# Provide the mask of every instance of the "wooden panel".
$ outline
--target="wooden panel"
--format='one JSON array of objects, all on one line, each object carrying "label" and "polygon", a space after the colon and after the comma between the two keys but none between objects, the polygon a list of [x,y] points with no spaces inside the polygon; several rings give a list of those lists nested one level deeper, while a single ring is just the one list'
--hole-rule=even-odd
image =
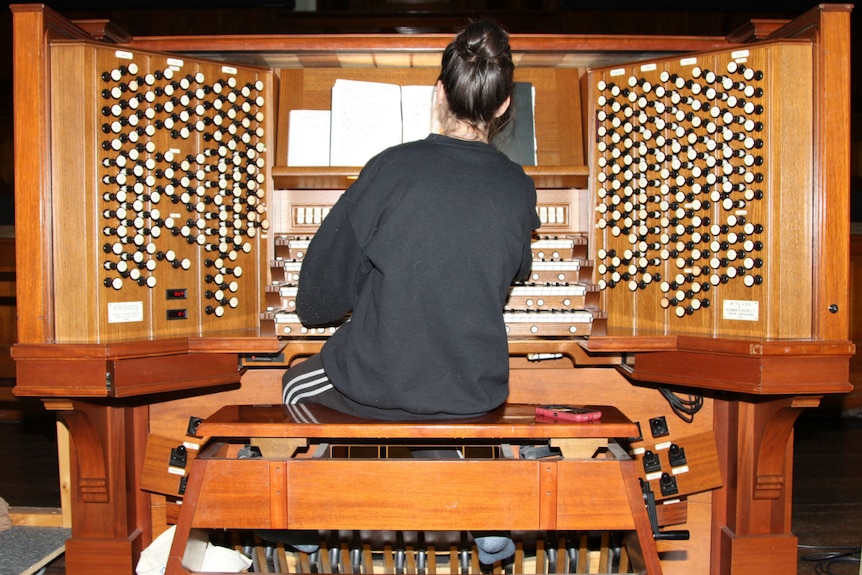
[{"label": "wooden panel", "polygon": [[[689,541],[667,541],[657,540],[656,544],[662,560],[662,568],[665,575],[675,574],[684,575],[698,573],[711,573],[710,564],[710,545],[699,545],[693,542],[711,540],[712,500],[713,495],[711,492],[687,498],[685,506],[686,512],[685,522],[681,524],[672,524],[662,530],[684,530],[689,532],[690,537]],[[661,518],[664,505],[660,505],[658,511]]]},{"label": "wooden panel", "polygon": [[210,416],[198,427],[198,433],[208,436],[229,438],[256,437],[341,438],[346,425],[354,425],[349,434],[352,439],[526,439],[631,437],[637,434],[637,427],[614,406],[596,406],[603,413],[600,420],[585,422],[557,421],[550,423],[536,422],[535,405],[515,404],[508,403],[485,415],[463,419],[400,421],[372,420],[352,416],[312,403],[303,406],[302,418],[295,417],[287,405],[227,405]]},{"label": "wooden panel", "polygon": [[537,146],[537,165],[545,167],[556,166],[581,166],[585,165],[580,138],[581,134],[581,111],[577,88],[580,70],[576,69],[565,69],[517,67],[515,73],[515,81],[531,82],[536,92],[535,107],[535,134]]},{"label": "wooden panel", "polygon": [[[538,165],[543,167],[556,166],[584,166],[583,146],[581,142],[581,117],[577,86],[579,78],[579,69],[567,69],[517,67],[515,73],[515,81],[532,83],[536,90],[535,119]],[[279,155],[276,161],[278,166],[287,166],[286,136],[289,131],[289,109],[306,109],[327,110],[331,108],[331,90],[336,79],[344,79],[390,83],[402,85],[433,85],[439,73],[439,57],[432,68],[400,68],[396,67],[376,68],[317,68],[300,70],[284,69],[280,71]]]},{"label": "wooden panel", "polygon": [[50,155],[48,119],[44,113],[49,103],[49,92],[47,72],[47,41],[45,31],[53,13],[44,14],[41,10],[15,12],[13,23],[14,62],[13,69],[13,96],[15,104],[14,122],[16,225],[18,232],[16,248],[24,257],[18,259],[18,272],[23,276],[20,284],[19,342],[48,342],[52,337],[50,251],[44,249],[51,224],[50,205],[46,206],[44,197],[50,181]]},{"label": "wooden panel", "polygon": [[[770,116],[763,120],[775,128],[768,157],[769,167],[766,177],[768,182],[763,191],[773,196],[771,214],[764,214],[763,221],[773,230],[770,235],[771,253],[767,253],[770,281],[766,329],[766,337],[789,338],[817,338],[816,323],[825,310],[814,308],[813,291],[819,274],[811,271],[817,269],[810,239],[826,229],[819,228],[816,217],[811,216],[817,208],[819,190],[815,187],[814,104],[807,95],[813,88],[813,50],[808,46],[798,46],[791,49],[780,48],[767,53],[764,68],[772,73],[771,95],[766,104]],[[730,322],[724,321],[717,332],[736,333],[724,327]]]},{"label": "wooden panel", "polygon": [[240,375],[236,366],[236,356],[232,354],[190,354],[153,358],[142,357],[112,362],[110,373],[112,379],[113,395],[117,397],[127,397],[175,390],[178,386],[189,389],[199,387],[228,384],[238,382]]},{"label": "wooden panel", "polygon": [[[175,496],[184,494],[185,484],[192,462],[199,452],[200,442],[191,440],[187,437],[167,437],[149,434],[147,440],[146,449],[141,476],[141,488],[151,492]],[[179,461],[171,461],[175,451],[181,445],[185,450],[185,464],[178,465]]]},{"label": "wooden panel", "polygon": [[78,538],[74,536],[65,542],[65,568],[68,573],[86,573],[94,575],[115,575],[119,573],[133,573],[135,562],[131,559],[139,552],[131,541],[111,540],[106,539],[97,541],[90,539]]},{"label": "wooden panel", "polygon": [[[666,400],[656,389],[642,384],[634,385],[628,381],[615,369],[603,368],[565,368],[566,360],[554,362],[543,362],[551,365],[544,369],[513,369],[510,376],[510,401],[517,402],[530,401],[539,402],[585,404],[589,403],[612,404],[625,413],[628,418],[639,423],[644,433],[649,429],[648,422],[650,418],[666,415],[671,436],[684,437],[713,429],[713,401],[705,397],[703,406],[690,423],[686,423],[671,412]],[[551,367],[555,362],[558,367]]]},{"label": "wooden panel", "polygon": [[15,394],[23,396],[64,397],[130,397],[176,390],[178,386],[187,389],[225,385],[238,382],[240,375],[237,369],[237,360],[235,354],[208,354],[180,353],[124,358],[101,354],[85,355],[86,349],[80,347],[78,356],[54,357],[30,357],[16,356],[18,378],[16,383]]},{"label": "wooden panel", "polygon": [[814,226],[819,232],[814,239],[814,269],[819,270],[814,279],[815,335],[822,339],[839,339],[847,337],[847,329],[850,319],[847,287],[848,259],[847,243],[850,226],[850,200],[848,183],[850,179],[850,123],[846,120],[850,113],[850,58],[834,56],[850,53],[850,5],[834,4],[815,7],[775,33],[774,37],[803,37],[817,43],[818,49],[814,55],[814,115],[815,161],[818,168],[814,176],[815,194]]},{"label": "wooden panel", "polygon": [[223,406],[246,401],[252,403],[273,403],[279,401],[281,396],[281,375],[284,370],[274,370],[254,369],[242,374],[242,387],[234,386],[209,394],[187,397],[167,398],[150,406],[150,432],[171,437],[181,437],[185,432],[190,417],[206,418]]},{"label": "wooden panel", "polygon": [[560,138],[560,144],[558,148],[560,152],[560,160],[556,165],[570,165],[577,166],[586,165],[586,150],[582,137],[584,133],[582,103],[580,99],[580,92],[579,83],[581,75],[575,75],[569,71],[560,69],[557,73],[557,97],[565,103],[559,111],[558,127]]},{"label": "wooden panel", "polygon": [[[267,250],[266,195],[269,171],[263,159],[273,139],[263,127],[273,92],[268,89],[270,73],[160,55],[105,48],[90,44],[57,42],[52,46],[53,159],[54,258],[56,342],[102,341],[208,333],[253,327],[266,275],[259,259]],[[81,146],[66,145],[77,139]]]},{"label": "wooden panel", "polygon": [[[538,525],[539,501],[539,462],[511,461],[412,461],[383,460],[358,463],[354,461],[314,461],[292,460],[288,472],[287,512],[290,524],[297,528],[368,529],[426,529],[431,530],[498,529],[501,524],[514,529],[530,529]],[[354,497],[355,493],[378,493],[379,497]],[[506,477],[506,489],[499,489],[500,477]],[[354,471],[358,465],[366,467],[367,474]],[[385,489],[380,490],[380,479],[386,477]]]},{"label": "wooden panel", "polygon": [[558,463],[558,478],[559,492],[557,504],[557,518],[558,528],[569,529],[608,529],[634,529],[634,523],[619,465],[598,459],[591,461],[567,461]]},{"label": "wooden panel", "polygon": [[195,526],[221,528],[227,525],[240,529],[253,528],[267,528],[271,527],[270,510],[270,498],[276,495],[270,482],[269,461],[261,460],[239,460],[225,461],[219,460],[217,465],[208,465],[195,514]]},{"label": "wooden panel", "polygon": [[595,188],[599,210],[597,237],[599,285],[606,290],[610,334],[639,334],[683,333],[731,337],[803,338],[812,336],[811,242],[814,210],[811,83],[812,79],[811,46],[804,42],[766,45],[737,50],[654,61],[630,67],[597,70],[591,84],[596,117]]},{"label": "wooden panel", "polygon": [[[57,285],[54,294],[57,335],[60,341],[71,341],[72,337],[85,338],[98,337],[100,314],[98,296],[104,288],[100,283],[99,270],[93,262],[99,257],[99,221],[96,216],[97,202],[96,182],[98,134],[95,130],[96,97],[94,82],[80,82],[82,78],[93,77],[95,73],[95,52],[85,50],[83,46],[68,46],[63,49],[51,48],[52,69],[56,72],[51,76],[52,116],[52,181],[58,193],[52,198],[54,214],[64,216],[57,219],[53,228],[53,244],[65,253],[65,257],[55,257],[53,262]],[[149,332],[149,326],[141,322],[126,330],[129,336],[145,337]],[[77,146],[64,145],[70,141],[79,141]]]},{"label": "wooden panel", "polygon": [[[632,455],[636,463],[639,477],[648,483],[657,501],[676,499],[685,496],[708,491],[721,487],[723,482],[714,434],[710,431],[690,436],[678,435],[673,436],[669,434],[661,437],[651,437],[647,434],[648,440],[632,442]],[[659,463],[659,468],[645,471],[644,456],[647,450],[654,454]],[[664,493],[662,489],[663,475],[673,478],[676,488]],[[684,452],[684,461],[680,463],[671,460],[670,453],[673,446]]]},{"label": "wooden panel", "polygon": [[58,394],[64,397],[106,397],[110,394],[106,383],[107,365],[104,360],[94,359],[76,359],[63,362],[51,363],[43,361],[30,361],[16,360],[17,376],[15,394],[23,396],[45,397]]},{"label": "wooden panel", "polygon": [[[640,354],[637,359],[632,376],[645,381],[678,382],[688,385],[698,385],[705,388],[756,394],[782,394],[811,393],[819,389],[823,393],[834,393],[850,391],[848,356],[822,357],[788,356],[782,358],[750,356],[724,356],[706,353],[680,351],[675,353]],[[669,372],[669,365],[674,366],[673,374]]]},{"label": "wooden panel", "polygon": [[15,237],[0,237],[0,377],[11,378],[15,376],[15,367],[10,355],[10,348],[17,340],[16,273],[15,268]]},{"label": "wooden panel", "polygon": [[[788,574],[797,573],[797,538],[792,535],[761,535],[737,536],[730,529],[726,528],[721,531],[721,538],[720,545],[723,559],[719,573],[723,575],[742,575],[767,572],[774,573]],[[766,548],[771,553],[762,553]]]}]

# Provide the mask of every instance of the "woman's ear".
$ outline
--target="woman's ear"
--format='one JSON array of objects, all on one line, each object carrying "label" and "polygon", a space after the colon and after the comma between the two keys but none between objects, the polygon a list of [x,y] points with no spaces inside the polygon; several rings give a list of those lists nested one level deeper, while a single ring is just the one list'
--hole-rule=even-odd
[{"label": "woman's ear", "polygon": [[444,112],[447,108],[446,98],[442,82],[438,80],[434,87],[433,96],[430,131],[435,134],[439,134],[443,133],[444,116]]},{"label": "woman's ear", "polygon": [[506,112],[509,107],[511,103],[511,97],[507,97],[506,99],[497,110],[494,115],[495,118],[502,116]]},{"label": "woman's ear", "polygon": [[435,103],[438,105],[444,104],[446,101],[445,91],[443,86],[442,81],[438,80],[435,85],[434,91],[435,99]]}]

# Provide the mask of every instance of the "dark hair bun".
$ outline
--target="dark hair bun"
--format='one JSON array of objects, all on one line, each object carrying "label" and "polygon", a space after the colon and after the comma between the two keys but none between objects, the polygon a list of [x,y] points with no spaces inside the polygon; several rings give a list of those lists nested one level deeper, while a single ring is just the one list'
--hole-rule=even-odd
[{"label": "dark hair bun", "polygon": [[477,21],[469,24],[444,51],[440,79],[445,90],[450,112],[458,119],[485,130],[489,139],[509,120],[509,109],[501,116],[496,116],[498,110],[512,93],[514,65],[512,59],[508,34],[496,24],[490,21]]},{"label": "dark hair bun", "polygon": [[511,56],[507,34],[500,28],[491,22],[483,21],[470,24],[455,40],[456,45],[460,55],[466,59],[488,59],[492,60],[500,58],[511,60]]}]

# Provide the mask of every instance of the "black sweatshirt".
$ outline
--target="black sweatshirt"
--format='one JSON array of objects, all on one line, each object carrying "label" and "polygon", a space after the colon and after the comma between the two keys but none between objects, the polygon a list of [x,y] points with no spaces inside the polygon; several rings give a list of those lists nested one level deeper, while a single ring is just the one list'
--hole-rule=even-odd
[{"label": "black sweatshirt", "polygon": [[427,139],[390,148],[369,161],[356,181],[334,205],[311,242],[302,266],[296,308],[303,323],[310,326],[334,324],[350,313],[350,319],[327,340],[321,352],[325,373],[358,416],[386,419],[462,417],[486,413],[504,402],[508,394],[508,348],[502,312],[511,282],[528,276],[531,262],[531,232],[539,226],[534,185],[523,169],[488,144],[431,134]]}]

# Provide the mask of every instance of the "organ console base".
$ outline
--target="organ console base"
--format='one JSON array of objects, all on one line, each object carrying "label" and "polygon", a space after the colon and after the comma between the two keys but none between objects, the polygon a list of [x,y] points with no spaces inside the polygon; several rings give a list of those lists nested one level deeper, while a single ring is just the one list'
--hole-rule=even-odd
[{"label": "organ console base", "polygon": [[137,558],[145,547],[142,543],[142,532],[136,531],[125,540],[112,538],[81,538],[73,537],[65,542],[65,568],[67,573],[91,573],[95,575],[114,575],[118,573],[134,573]]},{"label": "organ console base", "polygon": [[[736,535],[729,527],[723,527],[721,531],[720,549],[722,557],[726,558],[722,564],[720,575],[738,575],[770,572],[791,574],[796,572],[798,568],[797,551],[797,537],[791,534],[783,535]],[[768,550],[768,554],[763,554],[763,550]]]},{"label": "organ console base", "polygon": [[124,572],[132,573],[139,554],[151,541],[150,532],[141,527],[150,523],[150,509],[135,502],[137,498],[129,493],[139,489],[140,466],[136,464],[144,450],[147,430],[147,407],[139,405],[107,405],[103,402],[59,399],[45,401],[46,409],[57,412],[57,417],[67,428],[70,434],[72,451],[69,490],[71,495],[72,521],[72,538],[66,543],[65,558],[67,573],[96,573],[108,575]]},{"label": "organ console base", "polygon": [[[286,529],[393,529],[498,531],[502,524],[515,531],[579,531],[606,530],[635,531],[648,573],[661,575],[653,529],[634,461],[612,438],[636,435],[637,427],[614,407],[603,406],[601,420],[586,423],[566,422],[543,423],[536,420],[535,405],[508,404],[485,416],[462,420],[422,422],[393,422],[366,420],[344,415],[311,403],[294,411],[285,405],[227,405],[200,425],[200,434],[219,439],[206,445],[190,465],[189,479],[168,564],[167,575],[196,571],[183,558],[188,556],[190,530],[197,528]],[[221,442],[243,440],[249,437],[306,439],[308,449],[284,460],[262,451],[260,457],[239,457],[241,444]],[[398,449],[441,445],[462,450],[462,459],[429,459],[398,455]],[[560,454],[539,460],[521,457],[522,447],[547,442],[560,449]],[[491,456],[476,456],[476,449],[495,447]],[[504,489],[495,483],[498,477],[509,478]],[[361,457],[362,447],[370,448],[371,456]]]}]

